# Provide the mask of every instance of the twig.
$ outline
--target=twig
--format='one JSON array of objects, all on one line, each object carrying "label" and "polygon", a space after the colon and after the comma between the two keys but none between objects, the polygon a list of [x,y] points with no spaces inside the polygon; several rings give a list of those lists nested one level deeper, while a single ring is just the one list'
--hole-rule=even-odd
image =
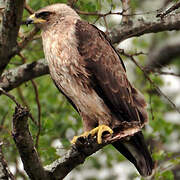
[{"label": "twig", "polygon": [[22,91],[20,87],[17,87],[17,92],[24,106],[26,106],[29,110],[29,106],[26,101],[22,93]]},{"label": "twig", "polygon": [[128,54],[124,52],[123,53],[121,49],[120,53],[130,58],[131,58],[131,59],[138,68],[140,68],[147,80],[152,84],[155,89],[159,94],[160,95],[161,95],[166,99],[167,99],[173,108],[179,113],[180,113],[180,111],[176,106],[170,99],[168,96],[163,93],[160,89],[151,79],[146,72],[136,61],[133,56]]},{"label": "twig", "polygon": [[157,166],[158,171],[162,173],[165,171],[169,170],[176,166],[176,164],[171,161],[173,160],[177,160],[178,161],[177,164],[179,164],[180,162],[180,155],[178,152],[177,154],[175,153],[173,157],[167,158],[166,159],[166,160],[162,162],[159,166],[158,168]]},{"label": "twig", "polygon": [[129,14],[131,14],[130,9],[130,0],[121,0],[122,4],[123,11],[122,16],[122,21],[124,24],[128,24],[132,21],[130,21],[130,16],[126,16]]},{"label": "twig", "polygon": [[[0,87],[0,93],[1,93],[7,96],[12,100],[14,101],[12,102],[16,102],[15,103],[19,108],[20,105],[17,101],[15,97],[4,90]],[[31,113],[29,113],[29,116],[36,125],[37,125],[36,121],[33,119],[35,118],[33,118]]]},{"label": "twig", "polygon": [[8,110],[2,117],[0,124],[0,126],[3,126],[6,119],[7,114],[8,116]]},{"label": "twig", "polygon": [[4,130],[5,131],[10,135],[11,135],[11,132],[7,127],[0,125],[0,131]]},{"label": "twig", "polygon": [[67,4],[73,8],[75,4],[78,0],[67,0]]},{"label": "twig", "polygon": [[26,47],[28,43],[32,41],[35,35],[39,32],[39,28],[35,27],[34,29],[25,36],[24,37],[22,41],[17,44],[19,45],[15,46],[17,47],[13,49],[11,56],[16,55],[14,54],[19,54],[20,51]]},{"label": "twig", "polygon": [[37,150],[38,148],[39,138],[41,131],[41,105],[40,104],[38,91],[37,86],[34,80],[31,80],[31,82],[33,86],[35,93],[35,98],[37,103],[38,111],[38,131],[36,137],[36,141],[35,146]]},{"label": "twig", "polygon": [[14,96],[5,91],[1,88],[0,87],[0,92],[5,95],[9,97],[17,106],[20,106],[20,104],[19,104]]},{"label": "twig", "polygon": [[163,7],[161,8],[165,8],[168,4],[172,2],[172,0],[165,0],[163,3]]},{"label": "twig", "polygon": [[[17,89],[17,90],[20,97],[25,106],[30,110],[29,106],[26,101],[24,97],[20,88],[19,86]],[[21,57],[23,64],[26,63],[26,59],[22,53],[20,51],[18,55]],[[34,123],[37,127],[37,122],[35,120],[32,115],[32,113],[29,113],[29,117],[31,118],[32,122],[34,122]]]},{"label": "twig", "polygon": [[4,125],[6,118],[7,114],[8,116],[8,110],[2,117],[2,119],[0,123],[0,131],[3,130],[7,131],[7,132],[10,136],[11,133],[8,128],[4,126]]},{"label": "twig", "polygon": [[[17,87],[17,91],[22,102],[24,106],[25,106],[29,109],[27,110],[30,110],[29,106],[26,101],[24,97],[20,87]],[[37,122],[36,121],[32,115],[33,114],[29,112],[29,116],[34,124],[37,126]]]},{"label": "twig", "polygon": [[[112,12],[110,9],[110,11],[106,13],[92,12],[87,12],[76,9],[75,9],[78,14],[86,15],[90,16],[88,15],[92,16],[93,14],[95,16],[104,17],[110,15],[121,15],[124,13],[122,12]],[[128,16],[130,16],[129,14]]]},{"label": "twig", "polygon": [[[30,109],[27,103],[26,102],[21,90],[19,89],[21,88],[18,88],[18,92],[21,99],[25,106],[30,110]],[[23,62],[23,64],[26,63],[26,59],[22,53],[20,51],[18,55],[21,57],[21,58]],[[34,123],[37,127],[37,122],[35,120],[32,115],[33,114],[29,112],[29,116],[31,119],[33,123],[34,121]]]},{"label": "twig", "polygon": [[[135,52],[127,55],[132,56],[138,56],[142,55],[147,56],[149,54],[145,52],[139,51],[140,52]],[[118,48],[118,52],[123,55],[124,55],[124,49],[122,49]],[[125,56],[126,56],[126,55],[125,54]]]},{"label": "twig", "polygon": [[163,13],[156,14],[158,15],[156,17],[164,18],[166,15],[179,8],[180,6],[180,2],[177,2],[177,3],[171,6],[168,10]]},{"label": "twig", "polygon": [[[154,172],[153,176],[150,177],[146,180],[154,180],[155,178],[156,172],[159,173],[160,171],[160,174],[164,174],[162,173],[168,170],[172,170],[175,166],[176,168],[176,165],[180,163],[180,159],[179,161],[180,155],[178,151],[176,154],[175,152],[172,156],[173,157],[170,157],[169,159],[168,154],[163,161],[159,164],[156,164],[155,169],[155,174]],[[177,162],[175,163],[171,161],[176,160]]]},{"label": "twig", "polygon": [[30,13],[28,14],[33,14],[34,12],[34,11],[26,2],[25,4],[25,9]]},{"label": "twig", "polygon": [[149,98],[150,109],[152,120],[154,120],[154,115],[152,105],[152,98],[150,93]]},{"label": "twig", "polygon": [[[149,69],[151,70],[147,70],[147,72],[151,72],[156,73],[160,75],[170,75],[180,77],[180,74],[178,74],[171,72],[166,72],[154,69]],[[146,70],[146,69],[145,68],[145,70]]]},{"label": "twig", "polygon": [[105,24],[106,29],[106,33],[108,33],[109,28],[108,27],[107,20],[106,22],[106,17],[104,15],[103,19]]}]

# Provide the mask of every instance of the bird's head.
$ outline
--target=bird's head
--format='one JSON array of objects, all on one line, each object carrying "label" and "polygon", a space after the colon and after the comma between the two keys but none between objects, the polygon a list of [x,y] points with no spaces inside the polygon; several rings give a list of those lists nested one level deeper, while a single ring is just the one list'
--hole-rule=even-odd
[{"label": "bird's head", "polygon": [[47,27],[49,25],[55,24],[64,19],[65,17],[70,16],[76,18],[76,17],[79,18],[78,14],[70,7],[69,6],[65,4],[58,3],[56,4],[50,5],[38,10],[27,19],[26,24],[26,25],[33,24],[37,24],[39,28]]}]

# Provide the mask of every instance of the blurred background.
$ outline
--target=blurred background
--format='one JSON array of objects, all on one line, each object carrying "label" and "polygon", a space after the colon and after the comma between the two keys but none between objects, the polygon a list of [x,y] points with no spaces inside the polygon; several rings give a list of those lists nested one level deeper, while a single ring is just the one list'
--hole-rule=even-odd
[{"label": "blurred background", "polygon": [[[180,115],[164,96],[159,95],[156,90],[155,86],[158,86],[165,95],[175,104],[177,109],[180,109],[180,31],[165,31],[163,32],[146,34],[139,37],[132,37],[113,45],[119,50],[126,67],[129,79],[134,85],[138,89],[143,93],[148,104],[149,124],[142,130],[148,143],[153,157],[156,162],[156,172],[153,179],[160,180],[176,180],[180,179]],[[10,92],[15,96],[20,103],[30,109],[32,116],[29,120],[30,129],[35,142],[37,137],[38,127],[32,120],[38,121],[38,116],[41,121],[41,130],[39,138],[38,149],[39,154],[44,165],[49,164],[64,154],[70,147],[70,141],[74,136],[83,132],[81,119],[78,114],[71,106],[64,97],[56,88],[48,74],[23,84]],[[123,17],[117,13],[122,12],[124,8],[121,0],[79,0],[75,2],[74,7],[78,9],[82,18],[95,25],[100,29],[109,34],[114,27],[119,26],[138,21],[155,21],[157,13],[172,6],[177,1],[163,0],[159,1],[153,0],[130,0],[128,6],[130,7],[125,12],[133,15]],[[138,180],[142,179],[132,164],[122,157],[110,144],[93,155],[87,158],[84,164],[79,166],[68,175],[64,180]],[[4,142],[3,149],[4,155],[9,165],[11,170],[18,180],[24,179],[28,179],[23,169],[23,166],[11,135],[12,116],[14,112],[15,104],[5,96],[0,96],[0,139]],[[13,57],[6,70],[44,58],[41,40],[40,31],[20,54]],[[36,10],[47,5],[59,2],[68,3],[64,0],[26,0],[27,7]],[[29,26],[22,25],[19,34],[19,41],[27,33],[33,29],[33,25]],[[154,84],[149,82],[140,68],[135,65],[131,57],[132,57],[146,70],[146,74],[150,77]],[[25,8],[23,18],[24,22],[29,15],[29,12]],[[97,15],[86,15],[81,12],[97,12]],[[104,14],[109,13],[108,15],[99,18],[98,13]],[[177,8],[176,13],[180,13]]]}]

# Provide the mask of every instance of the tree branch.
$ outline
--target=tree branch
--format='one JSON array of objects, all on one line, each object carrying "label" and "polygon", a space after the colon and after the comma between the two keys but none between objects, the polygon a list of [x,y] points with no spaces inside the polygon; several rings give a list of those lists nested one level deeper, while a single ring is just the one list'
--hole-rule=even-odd
[{"label": "tree branch", "polygon": [[16,47],[15,46],[11,53],[11,56],[13,56],[19,53],[20,53],[21,50],[25,48],[28,44],[28,43],[32,41],[34,37],[37,33],[39,30],[40,29],[36,27],[31,31],[25,36],[24,36],[22,41],[20,42],[19,43]]},{"label": "tree branch", "polygon": [[33,14],[34,12],[34,11],[26,2],[25,4],[25,9],[30,13],[28,14]]},{"label": "tree branch", "polygon": [[130,19],[132,17],[127,15],[131,14],[130,4],[130,0],[121,0],[122,4],[123,11],[122,16],[122,22],[123,24],[127,24],[132,23]]},{"label": "tree branch", "polygon": [[57,180],[62,179],[70,172],[76,167],[84,162],[86,158],[105,146],[117,140],[122,139],[135,134],[137,132],[143,127],[138,127],[138,123],[132,123],[127,125],[126,128],[117,134],[114,133],[112,137],[108,135],[104,137],[104,139],[103,144],[98,144],[96,138],[97,137],[90,137],[86,138],[86,139],[82,137],[78,138],[75,145],[72,145],[70,150],[62,157],[58,159],[51,164],[45,167],[46,172],[49,174],[51,180]]},{"label": "tree branch", "polygon": [[18,149],[20,155],[24,166],[24,168],[29,177],[33,180],[44,180],[44,179],[48,180],[47,175],[44,170],[44,169],[40,160],[37,152],[34,146],[34,143],[31,135],[29,131],[28,122],[29,111],[27,109],[20,106],[16,106],[14,115],[13,116],[13,130],[12,134],[16,145]]},{"label": "tree branch", "polygon": [[131,37],[140,36],[144,34],[151,33],[155,33],[165,31],[180,30],[180,12],[178,15],[178,13],[176,14],[172,14],[167,16],[162,19],[154,17],[149,20],[140,18],[137,20],[133,20],[132,23],[127,26],[126,24],[124,25],[119,25],[112,29],[109,34],[110,34],[110,36],[112,43],[118,43],[122,41]]},{"label": "tree branch", "polygon": [[167,100],[168,100],[168,101],[172,107],[173,108],[180,114],[180,109],[176,107],[176,106],[168,96],[162,92],[158,86],[154,83],[148,75],[146,69],[141,67],[141,65],[139,65],[133,56],[126,53],[120,49],[121,50],[118,50],[120,54],[122,54],[130,58],[131,58],[131,59],[134,63],[143,73],[145,77],[153,86],[158,94],[162,96]]},{"label": "tree branch", "polygon": [[18,34],[19,28],[20,28],[23,11],[24,5],[25,0],[6,0],[6,6],[3,14],[2,21],[2,25],[0,31],[0,76],[8,63],[9,63],[11,56],[10,56],[13,49],[16,45],[16,42]]},{"label": "tree branch", "polygon": [[[159,75],[169,75],[173,76],[180,77],[180,74],[175,73],[171,72],[165,72],[160,70],[150,69],[149,72],[152,72]],[[149,71],[147,70],[146,70],[147,72]]]},{"label": "tree branch", "polygon": [[9,70],[4,73],[3,74],[0,78],[0,87],[6,91],[12,90],[12,89],[17,87],[23,83],[34,78],[44,75],[49,73],[49,69],[46,61],[44,60],[46,59],[40,59],[42,60],[35,61],[29,64],[24,64],[16,68]]},{"label": "tree branch", "polygon": [[33,86],[35,93],[35,98],[37,103],[38,115],[38,131],[36,137],[36,141],[35,146],[38,151],[39,139],[39,138],[41,131],[41,104],[40,103],[38,90],[37,85],[34,80],[31,80],[31,82]]},{"label": "tree branch", "polygon": [[163,18],[168,14],[177,9],[180,7],[180,2],[178,2],[176,3],[168,9],[168,10],[163,13],[161,13],[157,14],[157,17]]},{"label": "tree branch", "polygon": [[71,148],[62,158],[58,159],[52,163],[52,164],[45,167],[46,172],[50,175],[50,179],[55,180],[62,179],[73,169],[80,164],[84,163],[85,159],[106,145],[106,144],[101,145],[97,144],[97,143],[96,139],[90,138],[89,140],[87,139],[82,138],[82,139],[79,138],[75,146],[74,144]]}]

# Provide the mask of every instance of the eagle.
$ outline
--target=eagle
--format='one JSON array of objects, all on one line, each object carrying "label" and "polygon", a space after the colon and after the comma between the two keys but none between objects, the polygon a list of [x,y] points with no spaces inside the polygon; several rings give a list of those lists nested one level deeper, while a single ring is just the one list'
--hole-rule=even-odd
[{"label": "eagle", "polygon": [[141,130],[148,121],[148,117],[146,109],[146,103],[143,96],[129,81],[126,75],[126,70],[122,60],[116,50],[112,45],[106,34],[93,25],[81,19],[79,15],[72,8],[65,4],[57,3],[42,8],[30,16],[26,21],[27,25],[32,23],[37,25],[42,31],[43,50],[49,67],[51,77],[57,87],[60,91],[68,100],[80,115],[83,121],[84,133],[79,136],[75,136],[71,142],[76,144],[78,137],[86,137],[90,135],[97,137],[97,141],[99,144],[103,143],[104,132],[113,136],[115,134],[123,134],[125,131],[128,138],[117,138],[112,144],[118,151],[126,157],[129,161],[133,163],[142,176],[148,176],[152,174],[154,164],[146,144]]}]

